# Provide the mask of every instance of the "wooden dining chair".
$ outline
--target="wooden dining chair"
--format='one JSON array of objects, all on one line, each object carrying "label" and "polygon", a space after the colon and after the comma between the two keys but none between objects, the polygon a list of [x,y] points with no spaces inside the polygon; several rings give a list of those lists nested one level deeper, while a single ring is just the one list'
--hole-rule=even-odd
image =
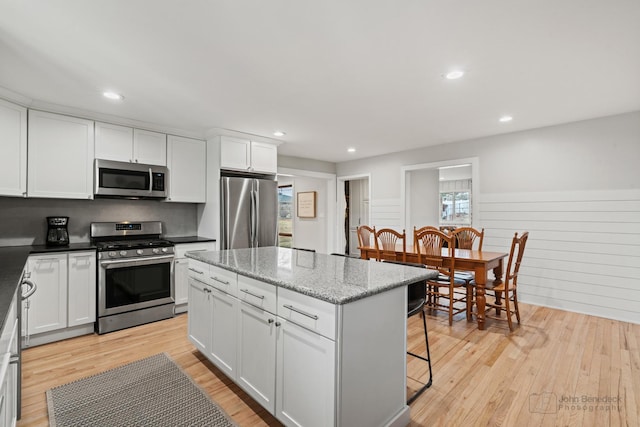
[{"label": "wooden dining chair", "polygon": [[[520,323],[520,316],[517,297],[517,283],[518,275],[529,233],[525,231],[519,238],[517,231],[512,240],[511,248],[505,273],[503,278],[499,281],[495,281],[486,285],[486,291],[492,291],[495,296],[495,302],[491,303],[487,301],[485,305],[485,317],[500,320],[506,320],[500,316],[501,310],[505,311],[509,329],[512,333],[513,329],[512,315],[515,315],[519,325]],[[489,314],[491,309],[495,309],[495,316]],[[476,286],[475,281],[471,281],[471,286]]]},{"label": "wooden dining chair", "polygon": [[357,232],[359,247],[374,247],[375,243],[371,241],[374,240],[376,231],[374,226],[373,228],[365,225],[362,225],[357,228]]},{"label": "wooden dining chair", "polygon": [[[438,227],[432,226],[425,226],[418,228],[414,226],[413,235],[415,238],[416,233],[419,233],[425,230],[432,229],[438,230]],[[417,253],[417,249],[416,246],[418,243],[414,238],[413,245],[414,250],[413,251]]]},{"label": "wooden dining chair", "polygon": [[[397,260],[405,262],[406,260],[406,234],[404,228],[402,234],[390,228],[383,228],[375,232],[375,239],[377,258],[378,261],[385,260]],[[398,252],[401,247],[401,259],[398,259]]]},{"label": "wooden dining chair", "polygon": [[455,247],[460,249],[477,250],[481,251],[482,249],[484,234],[484,228],[480,231],[472,227],[458,227],[450,233],[455,237]]},{"label": "wooden dining chair", "polygon": [[[427,301],[425,305],[428,309],[447,311],[449,319],[449,325],[452,326],[453,316],[459,313],[466,313],[469,319],[468,303],[471,292],[466,280],[456,277],[455,272],[455,262],[454,237],[446,234],[436,229],[426,229],[414,235],[414,241],[418,242],[417,248],[418,262],[439,272],[438,278],[427,280]],[[446,252],[446,257],[442,255],[443,247]],[[447,300],[446,305],[440,300]]]}]

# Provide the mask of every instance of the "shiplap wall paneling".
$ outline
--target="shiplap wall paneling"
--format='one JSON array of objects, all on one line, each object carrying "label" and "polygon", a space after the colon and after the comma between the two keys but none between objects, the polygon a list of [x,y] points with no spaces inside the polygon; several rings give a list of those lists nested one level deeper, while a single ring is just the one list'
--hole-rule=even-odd
[{"label": "shiplap wall paneling", "polygon": [[484,250],[508,252],[514,232],[530,232],[521,270],[518,293],[520,301],[636,323],[640,323],[640,190],[617,190],[612,191],[500,194],[483,194],[480,200],[480,223],[485,229]]},{"label": "shiplap wall paneling", "polygon": [[370,218],[371,225],[376,227],[376,229],[385,228],[391,228],[402,233],[401,203],[400,199],[378,199],[370,201],[371,211],[371,220]]}]

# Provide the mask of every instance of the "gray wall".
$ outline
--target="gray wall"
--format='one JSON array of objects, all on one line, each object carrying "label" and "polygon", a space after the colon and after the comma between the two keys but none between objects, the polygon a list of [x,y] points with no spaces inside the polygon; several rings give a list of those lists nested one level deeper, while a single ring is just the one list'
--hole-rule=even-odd
[{"label": "gray wall", "polygon": [[35,198],[31,199],[0,197],[0,246],[15,246],[45,243],[46,226],[46,216],[69,216],[69,231],[71,243],[88,242],[90,223],[104,221],[141,220],[139,221],[158,220],[163,222],[165,236],[185,236],[196,235],[196,204],[172,203],[148,200],[128,200],[110,199],[88,200],[46,199]]},{"label": "gray wall", "polygon": [[448,144],[338,164],[337,177],[371,173],[372,219],[380,217],[376,210],[385,211],[401,203],[401,167],[412,165],[477,157],[479,176],[473,183],[473,196],[479,198],[478,209],[472,214],[479,219],[475,226],[485,228],[484,250],[508,252],[515,232],[530,231],[518,282],[520,301],[636,323],[640,323],[640,262],[640,219],[640,111],[619,115]]}]

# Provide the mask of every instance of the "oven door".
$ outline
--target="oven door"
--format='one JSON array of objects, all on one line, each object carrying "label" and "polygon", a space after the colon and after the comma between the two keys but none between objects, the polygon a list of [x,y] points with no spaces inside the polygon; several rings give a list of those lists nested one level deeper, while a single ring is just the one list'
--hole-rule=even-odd
[{"label": "oven door", "polygon": [[104,260],[99,260],[98,279],[98,314],[101,317],[175,302],[173,275],[173,263],[174,255],[162,255],[136,259]]}]

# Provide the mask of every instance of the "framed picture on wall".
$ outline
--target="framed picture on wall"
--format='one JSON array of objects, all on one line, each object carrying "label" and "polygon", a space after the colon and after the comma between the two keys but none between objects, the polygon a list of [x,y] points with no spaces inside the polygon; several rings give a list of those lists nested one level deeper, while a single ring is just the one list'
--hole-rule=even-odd
[{"label": "framed picture on wall", "polygon": [[309,192],[297,192],[297,216],[300,218],[316,218],[316,191],[311,191]]}]

